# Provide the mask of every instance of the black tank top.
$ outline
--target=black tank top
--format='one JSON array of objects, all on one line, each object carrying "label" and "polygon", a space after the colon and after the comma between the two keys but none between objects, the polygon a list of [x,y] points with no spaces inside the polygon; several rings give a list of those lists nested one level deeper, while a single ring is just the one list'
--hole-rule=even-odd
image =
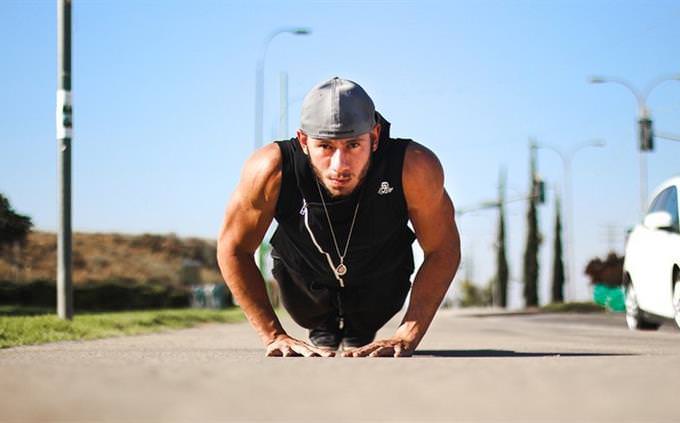
[{"label": "black tank top", "polygon": [[[350,196],[335,200],[322,190],[340,251],[344,249],[357,202],[360,201],[354,228],[344,262],[348,270],[341,280],[346,287],[363,286],[381,278],[388,278],[392,275],[410,275],[414,269],[411,245],[416,237],[408,226],[408,214],[402,186],[402,172],[405,150],[410,140],[404,139],[393,139],[389,137],[389,123],[378,114],[382,127],[378,149],[373,153],[371,165],[363,182]],[[273,247],[272,256],[281,260],[289,270],[314,283],[336,287],[340,284],[326,257],[319,249],[330,255],[333,265],[337,267],[340,261],[335,248],[312,168],[297,139],[277,142],[282,154],[282,180],[275,216],[278,226],[270,242]]]}]

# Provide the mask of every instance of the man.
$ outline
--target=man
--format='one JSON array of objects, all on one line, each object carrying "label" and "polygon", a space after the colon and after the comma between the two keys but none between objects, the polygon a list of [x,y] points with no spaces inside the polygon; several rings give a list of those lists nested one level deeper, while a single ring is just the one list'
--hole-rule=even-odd
[{"label": "man", "polygon": [[[412,140],[389,138],[389,124],[374,108],[372,100],[357,83],[335,77],[314,87],[306,96],[302,106],[301,125],[296,138],[267,145],[256,152],[246,163],[239,184],[228,205],[218,241],[218,260],[223,277],[250,322],[265,344],[267,356],[332,356],[340,346],[347,357],[410,356],[426,332],[456,272],[460,259],[460,244],[452,202],[445,190],[443,170],[435,154]],[[273,274],[279,284],[283,305],[296,322],[309,330],[311,345],[287,335],[273,311],[264,283],[253,256],[274,217],[279,225],[272,239]],[[411,244],[417,238],[424,252],[424,260],[415,277],[406,314],[392,338],[374,341],[377,330],[400,310],[411,287],[410,278],[414,268]],[[416,234],[406,225],[410,219]]]}]

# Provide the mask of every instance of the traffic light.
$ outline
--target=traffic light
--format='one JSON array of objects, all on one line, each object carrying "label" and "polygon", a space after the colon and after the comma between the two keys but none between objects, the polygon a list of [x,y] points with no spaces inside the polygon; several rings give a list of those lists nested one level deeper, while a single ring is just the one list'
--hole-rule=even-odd
[{"label": "traffic light", "polygon": [[532,193],[534,198],[537,199],[538,204],[544,204],[545,202],[545,184],[543,180],[538,177],[537,176],[534,182],[534,192]]},{"label": "traffic light", "polygon": [[643,117],[638,120],[639,126],[639,142],[641,151],[653,151],[653,139],[654,137],[652,120],[648,117]]}]

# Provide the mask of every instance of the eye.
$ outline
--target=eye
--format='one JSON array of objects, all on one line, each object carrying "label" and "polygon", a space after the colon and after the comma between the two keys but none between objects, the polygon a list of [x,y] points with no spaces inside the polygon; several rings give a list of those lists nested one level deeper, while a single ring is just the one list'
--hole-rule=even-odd
[{"label": "eye", "polygon": [[350,148],[353,149],[360,147],[360,143],[356,142],[351,142],[349,145]]},{"label": "eye", "polygon": [[331,148],[332,147],[328,144],[321,144],[318,146],[322,149],[327,150]]}]

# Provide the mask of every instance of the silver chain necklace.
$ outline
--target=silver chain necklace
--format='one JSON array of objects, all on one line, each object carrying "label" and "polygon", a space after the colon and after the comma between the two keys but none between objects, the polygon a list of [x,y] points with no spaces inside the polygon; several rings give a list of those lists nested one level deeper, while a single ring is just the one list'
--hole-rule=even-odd
[{"label": "silver chain necklace", "polygon": [[329,226],[335,248],[340,261],[339,265],[335,269],[336,275],[342,276],[346,274],[348,270],[347,266],[344,263],[344,259],[347,253],[348,248],[358,212],[361,197],[358,198],[346,243],[342,254],[341,254],[328,211],[318,179],[316,177],[315,180],[321,199],[324,210]]}]

